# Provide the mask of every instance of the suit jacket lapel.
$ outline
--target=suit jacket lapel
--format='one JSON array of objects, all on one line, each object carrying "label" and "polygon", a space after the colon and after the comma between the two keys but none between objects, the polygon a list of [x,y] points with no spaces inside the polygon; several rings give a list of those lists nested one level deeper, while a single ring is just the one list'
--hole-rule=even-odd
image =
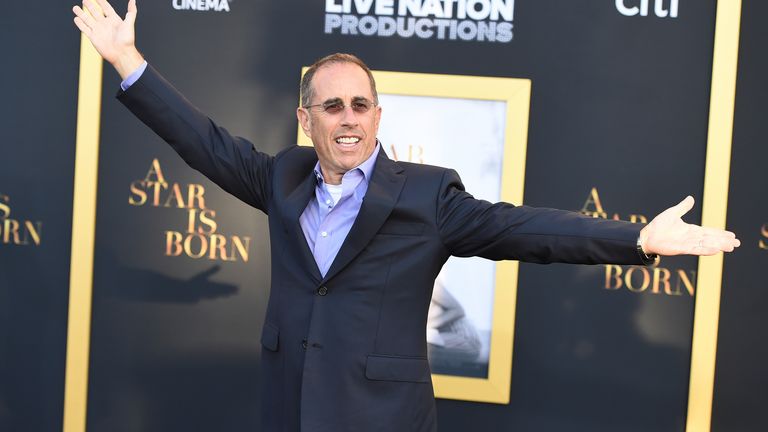
[{"label": "suit jacket lapel", "polygon": [[299,221],[299,219],[309,202],[314,196],[317,179],[311,169],[309,174],[293,191],[286,199],[282,213],[283,223],[289,239],[293,238],[298,250],[302,257],[303,263],[301,267],[308,270],[310,274],[316,281],[320,281],[322,278],[313,255],[308,245]]},{"label": "suit jacket lapel", "polygon": [[387,157],[384,151],[380,149],[370,182],[360,210],[351,229],[323,281],[329,280],[350,263],[366,246],[389,216],[396,203],[405,181],[406,176],[402,173],[403,169]]}]

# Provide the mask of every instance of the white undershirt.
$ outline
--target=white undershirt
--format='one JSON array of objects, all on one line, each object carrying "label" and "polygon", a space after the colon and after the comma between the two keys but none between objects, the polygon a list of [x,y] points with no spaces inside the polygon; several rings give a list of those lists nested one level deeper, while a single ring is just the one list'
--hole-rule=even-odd
[{"label": "white undershirt", "polygon": [[326,187],[328,192],[331,196],[333,198],[334,204],[335,205],[337,204],[341,197],[342,193],[342,186],[341,184],[337,185],[334,185],[326,183]]}]

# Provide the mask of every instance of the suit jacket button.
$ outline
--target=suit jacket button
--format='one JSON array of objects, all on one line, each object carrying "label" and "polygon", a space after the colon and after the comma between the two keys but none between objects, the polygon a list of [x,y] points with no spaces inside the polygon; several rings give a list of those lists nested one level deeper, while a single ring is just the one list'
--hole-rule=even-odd
[{"label": "suit jacket button", "polygon": [[321,296],[325,296],[328,292],[328,290],[326,286],[322,286],[317,289],[317,294]]},{"label": "suit jacket button", "polygon": [[308,340],[304,339],[301,344],[303,349],[306,350],[308,345],[307,341]]}]

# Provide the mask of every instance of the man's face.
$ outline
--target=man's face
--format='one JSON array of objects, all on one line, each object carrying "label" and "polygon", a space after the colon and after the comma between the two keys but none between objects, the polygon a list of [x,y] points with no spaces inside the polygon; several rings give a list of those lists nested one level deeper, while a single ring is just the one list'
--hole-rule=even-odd
[{"label": "man's face", "polygon": [[[375,146],[381,111],[380,106],[374,106],[364,113],[353,111],[353,105],[373,101],[370,82],[365,71],[354,63],[332,63],[319,68],[311,81],[314,92],[310,105],[321,105],[311,108],[297,108],[297,116],[304,132],[312,141],[316,150],[325,181],[334,184],[340,184],[343,174],[359,165],[371,155]],[[343,104],[344,108],[340,112],[334,113],[324,110],[323,104]]]}]

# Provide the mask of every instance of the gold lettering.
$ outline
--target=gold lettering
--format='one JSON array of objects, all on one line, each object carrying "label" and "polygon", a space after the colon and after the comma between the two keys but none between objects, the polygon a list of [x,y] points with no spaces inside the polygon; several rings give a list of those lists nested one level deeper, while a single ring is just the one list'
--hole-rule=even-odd
[{"label": "gold lettering", "polygon": [[0,215],[0,219],[5,219],[9,217],[11,212],[10,206],[6,204],[4,204],[9,202],[9,197],[5,195],[0,195],[0,213],[2,213],[2,215]]},{"label": "gold lettering", "polygon": [[390,147],[394,161],[399,161],[399,160],[396,149],[393,143],[392,145],[391,143]]},{"label": "gold lettering", "polygon": [[130,205],[141,206],[145,204],[147,200],[147,195],[145,191],[138,186],[143,186],[144,181],[137,180],[131,183],[130,188],[131,193],[135,195],[135,197],[130,195],[128,201]]},{"label": "gold lettering", "polygon": [[188,216],[187,233],[194,233],[195,231],[194,226],[195,228],[195,223],[197,219],[197,209],[189,209],[188,212]]},{"label": "gold lettering", "polygon": [[35,246],[39,246],[41,243],[42,222],[37,222],[26,220],[16,220],[9,217],[11,213],[11,209],[9,205],[10,198],[5,195],[0,195],[0,229],[0,243],[4,244],[23,245],[29,245],[31,238],[31,243]]},{"label": "gold lettering", "polygon": [[[632,266],[626,271],[624,280],[628,290],[635,292],[642,292],[646,290],[650,284],[650,275],[647,269],[643,267]],[[640,271],[642,273],[643,279],[642,285],[638,288],[634,287],[632,282],[633,282],[632,276],[636,271]]]},{"label": "gold lettering", "polygon": [[211,260],[219,260],[233,262],[238,260],[238,254],[242,261],[248,262],[249,258],[250,237],[243,237],[233,236],[229,239],[222,235],[213,233],[207,236],[203,233],[196,232],[185,235],[183,233],[174,231],[165,231],[166,243],[165,256],[180,256],[183,254],[191,258],[196,259],[206,257]]},{"label": "gold lettering", "polygon": [[24,244],[28,244],[27,238],[28,239],[27,235],[31,236],[33,242],[36,246],[40,246],[40,235],[42,228],[42,222],[37,222],[34,224],[30,221],[25,221],[24,223],[26,230],[25,228]]},{"label": "gold lettering", "polygon": [[[622,286],[621,276],[623,271],[621,267],[617,265],[609,264],[605,266],[605,289],[614,290],[619,290]],[[614,272],[615,270],[615,274],[611,274]],[[613,280],[614,284],[611,283]]]},{"label": "gold lettering", "polygon": [[[188,214],[187,233],[213,234],[217,229],[217,222],[214,220],[216,212],[214,210],[206,209],[199,211],[193,208],[188,210]],[[196,223],[198,219],[198,213],[199,215],[199,219],[202,224],[195,229]],[[204,225],[210,228],[207,230],[203,229],[203,224]]]},{"label": "gold lettering", "polygon": [[[408,144],[408,162],[414,162],[422,164],[424,163],[423,154],[424,156],[424,150],[423,146],[415,146]],[[392,155],[393,160],[400,161],[397,151],[394,144],[390,144],[390,148]],[[416,152],[413,150],[416,149]]]},{"label": "gold lettering", "polygon": [[172,231],[166,231],[166,247],[165,256],[179,256],[183,249],[181,243],[182,239],[182,235],[180,232]]},{"label": "gold lettering", "polygon": [[[585,214],[606,214],[602,206],[597,188],[593,187],[591,190],[590,194],[582,207],[581,212]],[[590,209],[590,205],[594,207],[594,209]]]},{"label": "gold lettering", "polygon": [[[217,229],[217,224],[215,220],[214,220],[216,212],[214,210],[207,209],[200,211],[200,221],[202,225],[197,229],[199,233],[208,234],[213,234]],[[208,226],[210,229],[207,231],[203,229],[202,224]],[[210,215],[210,219],[208,216],[206,215]]]},{"label": "gold lettering", "polygon": [[154,173],[155,177],[154,182],[164,184],[162,183],[167,183],[162,172],[158,158],[154,158],[151,165],[149,170],[144,180],[145,183],[149,183],[153,181],[151,177]]},{"label": "gold lettering", "polygon": [[[602,204],[599,195],[597,187],[593,187],[580,211],[583,214],[595,218],[611,219],[617,221],[622,220],[620,213],[615,213],[609,217]],[[647,223],[647,218],[641,214],[629,214],[629,221],[633,223]]]},{"label": "gold lettering", "polygon": [[[177,183],[169,184],[166,180],[158,159],[154,159],[144,179],[135,181],[130,184],[130,193],[128,201],[130,205],[141,206],[145,204],[151,199],[151,205],[155,207],[161,207],[192,208],[196,206],[200,209],[205,209],[205,201],[204,196],[205,190],[204,186],[197,184],[191,184],[187,185],[186,200],[181,185]],[[167,195],[163,194],[165,190],[169,191]]]},{"label": "gold lettering", "polygon": [[238,236],[232,236],[232,251],[231,255],[233,260],[235,260],[234,254],[235,248],[239,254],[244,262],[248,262],[249,256],[248,254],[250,242],[250,237],[243,237],[245,245]]},{"label": "gold lettering", "polygon": [[678,279],[676,285],[676,291],[669,294],[677,295],[681,295],[680,288],[681,281],[690,296],[693,296],[695,292],[695,287],[693,282],[696,278],[696,272],[692,270],[690,272],[690,279],[687,272],[681,268],[677,270]]},{"label": "gold lettering", "polygon": [[[186,255],[194,259],[198,259],[204,256],[208,248],[208,241],[206,237],[201,234],[192,234],[188,235],[184,241],[184,251]],[[200,243],[199,252],[192,254],[192,239],[198,238]]]},{"label": "gold lettering", "polygon": [[167,198],[162,207],[170,207],[172,201],[176,200],[176,208],[184,208],[185,206],[184,200],[178,183],[173,183],[171,189],[171,193],[169,193]]},{"label": "gold lettering", "polygon": [[13,237],[13,244],[20,245],[22,244],[19,238],[19,234],[18,230],[19,228],[19,224],[17,220],[11,219],[4,219],[3,243],[7,244],[11,242],[11,234]]},{"label": "gold lettering", "polygon": [[[694,296],[696,272],[682,269],[671,269],[660,267],[658,260],[652,267],[632,266],[625,267],[617,265],[605,265],[605,289],[617,291],[625,286],[630,291],[636,293],[643,293],[662,294],[670,296],[680,296],[684,295],[683,288],[690,296]],[[676,279],[674,285],[671,281],[673,275]],[[641,274],[639,278],[636,273]]]},{"label": "gold lettering", "polygon": [[[188,187],[188,201],[187,203],[189,208],[196,207],[200,209],[205,209],[204,193],[205,191],[203,186],[198,184],[189,184]],[[194,205],[195,201],[197,201],[197,206]]]},{"label": "gold lettering", "polygon": [[[768,240],[768,224],[764,224],[761,228],[761,234],[764,239],[760,239],[758,244],[760,249],[763,249],[768,250],[768,242],[765,241]],[[2,207],[2,204],[0,204],[0,207]]]},{"label": "gold lettering", "polygon": [[222,261],[235,261],[235,257],[227,257],[226,249],[227,241],[226,237],[219,234],[212,234],[210,237],[210,248],[209,259],[212,260],[217,260],[217,252]]},{"label": "gold lettering", "polygon": [[153,204],[154,207],[159,207],[160,197],[160,193],[161,189],[167,189],[168,185],[167,183],[153,182],[146,182],[147,186],[152,186],[154,187]]},{"label": "gold lettering", "polygon": [[[424,163],[423,158],[423,156],[424,150],[422,146],[415,146],[418,150],[418,163],[422,164]],[[409,157],[408,161],[410,162],[414,162],[413,151],[414,147],[413,145],[409,145]]]},{"label": "gold lettering", "polygon": [[657,295],[660,291],[659,288],[660,284],[664,284],[664,292],[671,295],[671,285],[670,283],[671,273],[668,269],[659,267],[655,267],[653,270],[653,287],[652,292]]}]

